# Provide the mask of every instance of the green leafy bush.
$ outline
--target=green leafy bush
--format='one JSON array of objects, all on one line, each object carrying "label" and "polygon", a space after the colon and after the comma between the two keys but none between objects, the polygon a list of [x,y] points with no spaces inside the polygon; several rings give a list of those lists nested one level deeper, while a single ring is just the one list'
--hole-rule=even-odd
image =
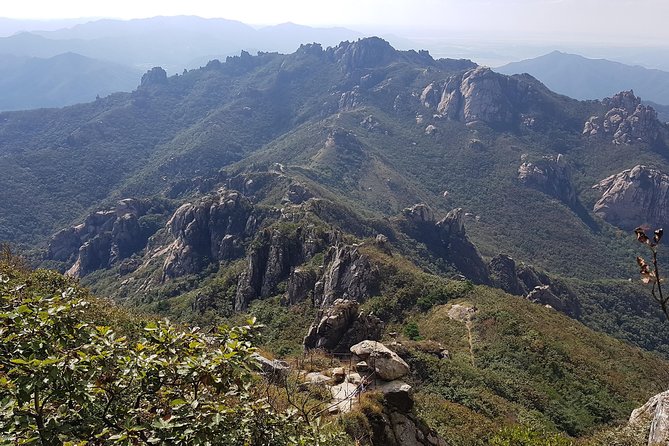
[{"label": "green leafy bush", "polygon": [[333,437],[323,434],[318,424],[308,424],[294,412],[274,410],[258,393],[252,342],[258,327],[252,320],[249,325],[237,327],[220,327],[206,334],[195,328],[185,331],[165,321],[146,324],[137,336],[124,336],[111,327],[95,325],[86,293],[58,274],[44,271],[22,273],[0,266],[0,443],[56,445],[69,444],[161,444],[180,445],[217,444],[242,445],[306,445],[329,444]]}]

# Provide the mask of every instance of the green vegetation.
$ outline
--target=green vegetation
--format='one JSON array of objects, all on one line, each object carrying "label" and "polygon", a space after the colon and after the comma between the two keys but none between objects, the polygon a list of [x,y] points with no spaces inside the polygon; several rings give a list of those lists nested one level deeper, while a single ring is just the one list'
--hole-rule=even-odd
[{"label": "green vegetation", "polygon": [[[221,327],[206,334],[196,329],[181,329],[167,322],[150,322],[127,332],[108,308],[96,308],[96,302],[89,302],[86,292],[56,273],[44,271],[27,272],[3,263],[0,270],[0,442],[15,444],[67,445],[82,444],[159,444],[190,445],[219,443],[234,445],[300,445],[333,444],[336,437],[316,424],[310,424],[292,411],[276,411],[255,388],[258,377],[253,373],[252,342],[258,326]],[[105,313],[105,326],[96,322],[98,312]]]}]

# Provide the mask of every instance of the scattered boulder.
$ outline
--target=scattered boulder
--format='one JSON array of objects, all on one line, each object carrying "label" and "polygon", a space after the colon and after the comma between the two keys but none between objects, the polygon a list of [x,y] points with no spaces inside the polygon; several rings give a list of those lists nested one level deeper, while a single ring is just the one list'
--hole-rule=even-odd
[{"label": "scattered boulder", "polygon": [[577,206],[577,194],[572,182],[571,168],[566,161],[564,155],[559,154],[556,156],[546,156],[534,162],[523,162],[518,169],[518,178],[521,184],[535,188],[543,192],[560,200],[571,207]]},{"label": "scattered boulder", "polygon": [[392,381],[406,376],[410,370],[408,364],[394,352],[381,343],[373,340],[365,340],[351,347],[350,351],[370,365],[374,370],[378,378],[387,381]]},{"label": "scattered boulder", "polygon": [[641,424],[646,425],[650,424],[648,442],[648,446],[661,445],[669,444],[669,391],[665,391],[652,397],[641,407],[636,409],[632,412],[628,424],[635,425]]},{"label": "scattered boulder", "polygon": [[601,190],[602,196],[595,204],[593,209],[594,213],[611,224],[630,231],[643,224],[647,224],[653,227],[661,227],[666,225],[669,220],[669,175],[654,168],[638,165],[632,168],[611,176],[594,185],[593,189]]}]

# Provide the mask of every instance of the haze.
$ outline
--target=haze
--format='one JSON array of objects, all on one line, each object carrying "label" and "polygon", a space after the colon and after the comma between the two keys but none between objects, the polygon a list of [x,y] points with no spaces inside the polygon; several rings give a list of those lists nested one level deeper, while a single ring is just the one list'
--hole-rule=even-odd
[{"label": "haze", "polygon": [[508,0],[501,1],[481,0],[342,0],[335,2],[304,0],[277,1],[273,0],[248,0],[243,2],[199,0],[182,1],[132,0],[119,0],[112,2],[92,2],[88,0],[25,0],[21,2],[4,2],[1,15],[11,18],[48,20],[81,17],[142,18],[160,15],[193,15],[233,19],[253,24],[275,24],[289,21],[310,26],[351,26],[401,31],[417,37],[438,37],[453,32],[468,32],[501,33],[505,37],[524,36],[531,39],[563,41],[584,40],[600,43],[619,43],[623,40],[633,43],[661,44],[664,39],[669,38],[669,32],[664,22],[669,15],[669,2],[662,0]]}]

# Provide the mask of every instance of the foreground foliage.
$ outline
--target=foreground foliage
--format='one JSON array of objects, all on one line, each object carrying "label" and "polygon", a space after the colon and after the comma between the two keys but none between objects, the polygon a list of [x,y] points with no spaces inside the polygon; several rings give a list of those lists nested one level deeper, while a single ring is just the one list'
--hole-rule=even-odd
[{"label": "foreground foliage", "polygon": [[165,444],[183,445],[212,444],[241,445],[306,445],[329,444],[331,439],[290,411],[277,412],[253,391],[255,380],[252,341],[257,328],[254,322],[242,327],[220,327],[206,334],[195,328],[185,332],[166,321],[147,323],[140,332],[121,335],[113,327],[94,324],[101,313],[90,304],[85,292],[58,274],[45,271],[23,272],[0,266],[0,443],[56,445],[67,444]]}]

